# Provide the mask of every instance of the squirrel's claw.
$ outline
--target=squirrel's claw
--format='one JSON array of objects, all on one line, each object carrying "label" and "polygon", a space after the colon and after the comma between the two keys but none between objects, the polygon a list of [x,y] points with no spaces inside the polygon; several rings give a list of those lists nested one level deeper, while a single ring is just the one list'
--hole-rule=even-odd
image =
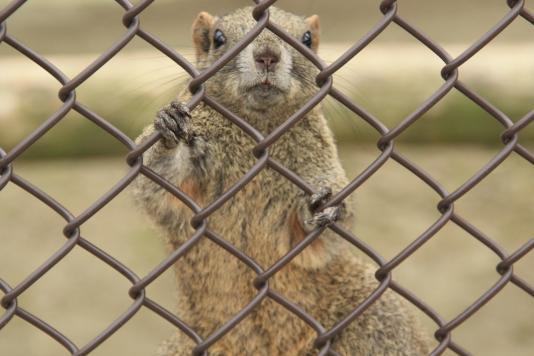
[{"label": "squirrel's claw", "polygon": [[163,144],[168,148],[173,148],[177,146],[180,140],[184,140],[188,144],[191,140],[192,136],[189,127],[190,112],[188,107],[181,103],[174,101],[159,111],[154,122],[155,129],[163,135]]},{"label": "squirrel's claw", "polygon": [[305,224],[312,225],[318,227],[323,227],[331,224],[335,222],[340,218],[341,214],[341,209],[337,205],[332,207],[328,207],[324,209],[324,210],[313,215],[312,218],[307,220]]},{"label": "squirrel's claw", "polygon": [[312,212],[316,212],[318,208],[322,205],[331,197],[332,193],[332,189],[328,187],[322,187],[315,193],[310,197],[309,202],[309,207]]}]

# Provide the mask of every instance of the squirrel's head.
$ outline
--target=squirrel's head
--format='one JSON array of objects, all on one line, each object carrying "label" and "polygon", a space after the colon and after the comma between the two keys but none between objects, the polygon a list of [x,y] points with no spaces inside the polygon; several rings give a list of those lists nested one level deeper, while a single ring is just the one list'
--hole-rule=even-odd
[{"label": "squirrel's head", "polygon": [[[317,89],[314,80],[319,71],[309,60],[273,33],[266,29],[249,45],[245,48],[206,83],[207,93],[230,108],[235,108],[247,115],[265,112],[284,105],[286,113],[292,107],[301,106]],[[225,16],[215,17],[205,12],[199,14],[193,24],[193,40],[196,50],[198,68],[204,69],[214,62],[246,35],[256,23],[252,16],[252,7],[237,10]],[[319,45],[319,19],[317,15],[305,18],[271,7],[270,12],[270,19],[316,53]]]}]

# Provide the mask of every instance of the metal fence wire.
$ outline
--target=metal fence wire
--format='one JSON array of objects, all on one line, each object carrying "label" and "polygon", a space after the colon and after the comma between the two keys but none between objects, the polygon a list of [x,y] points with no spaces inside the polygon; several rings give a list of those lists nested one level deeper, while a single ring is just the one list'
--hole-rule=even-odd
[{"label": "metal fence wire", "polygon": [[[256,0],[252,15],[257,22],[253,29],[212,66],[200,72],[180,54],[141,27],[139,16],[154,0],[145,0],[133,5],[127,0],[115,0],[125,11],[122,21],[127,30],[116,43],[74,78],[69,78],[55,65],[9,34],[6,22],[27,0],[14,0],[0,11],[0,42],[27,57],[61,83],[59,97],[63,104],[57,111],[8,153],[0,149],[0,190],[9,184],[15,184],[59,214],[66,222],[63,232],[67,240],[63,246],[14,288],[0,278],[0,288],[4,294],[1,300],[0,330],[16,316],[50,336],[73,355],[87,355],[112,335],[143,307],[149,309],[181,330],[196,343],[194,355],[207,355],[209,348],[239,323],[265,298],[269,298],[296,315],[317,332],[316,346],[321,355],[336,354],[330,347],[330,340],[360,315],[388,289],[395,291],[421,310],[437,324],[435,335],[438,344],[431,354],[438,355],[449,349],[461,356],[470,353],[452,340],[450,333],[500,292],[505,285],[512,283],[534,298],[534,287],[513,273],[513,265],[528,254],[534,246],[534,238],[510,254],[501,248],[493,240],[454,211],[454,203],[472,189],[514,152],[534,165],[534,154],[517,142],[520,132],[534,120],[534,110],[514,121],[459,80],[459,68],[514,21],[526,21],[534,25],[534,14],[524,7],[524,0],[508,0],[509,12],[486,33],[455,59],[440,46],[397,14],[398,3],[394,0],[384,0],[378,5],[383,17],[369,32],[333,63],[328,66],[306,47],[269,20],[269,9],[277,0]],[[268,148],[328,95],[349,109],[380,133],[378,144],[381,153],[378,158],[331,200],[339,203],[376,173],[389,160],[395,160],[437,193],[441,199],[437,207],[441,215],[428,229],[388,262],[353,234],[335,223],[327,227],[370,257],[377,264],[376,277],[380,285],[366,300],[328,331],[291,301],[269,288],[269,278],[298,254],[298,245],[272,267],[265,270],[243,253],[207,228],[206,220],[265,167],[275,170],[308,194],[314,193],[314,188],[269,156]],[[188,105],[191,110],[202,101],[220,113],[252,137],[258,143],[253,151],[258,163],[229,190],[208,206],[201,207],[183,192],[142,164],[142,154],[162,137],[157,132],[140,146],[107,121],[82,104],[76,97],[76,89],[126,46],[135,37],[141,38],[171,59],[192,77],[189,87],[193,95]],[[315,80],[320,91],[283,124],[267,136],[262,136],[242,119],[230,112],[206,94],[203,84],[233,58],[264,29],[269,29],[309,59],[321,71]],[[48,131],[60,122],[73,109],[111,135],[130,150],[126,160],[130,168],[128,173],[108,192],[76,217],[51,196],[15,173],[12,163]],[[186,204],[196,214],[191,222],[196,231],[187,243],[173,253],[146,276],[140,278],[126,266],[81,236],[80,227],[128,186],[138,174],[145,175]],[[438,56],[444,63],[441,73],[444,82],[438,90],[394,128],[388,128],[372,115],[333,86],[332,76],[393,23],[399,26]],[[121,316],[87,344],[80,347],[48,323],[19,306],[18,298],[77,246],[81,247],[123,275],[132,285],[128,293],[134,302]],[[257,274],[254,284],[258,291],[257,296],[236,316],[204,339],[178,317],[145,295],[145,288],[185,254],[189,245],[196,244],[202,238],[210,239],[248,266]],[[431,176],[395,150],[394,140],[444,97],[454,87],[498,121],[503,128],[500,138],[503,146],[498,154],[453,192],[448,192]],[[500,258],[496,270],[500,276],[497,282],[466,309],[451,320],[445,320],[432,308],[391,278],[392,271],[435,235],[446,224],[456,224]],[[319,235],[312,231],[304,241],[307,246]]]}]

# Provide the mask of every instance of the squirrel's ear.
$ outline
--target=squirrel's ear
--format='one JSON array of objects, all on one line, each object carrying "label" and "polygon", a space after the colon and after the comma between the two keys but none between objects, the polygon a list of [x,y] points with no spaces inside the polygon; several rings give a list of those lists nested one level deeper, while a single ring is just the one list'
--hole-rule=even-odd
[{"label": "squirrel's ear", "polygon": [[311,49],[316,52],[317,52],[320,41],[320,25],[319,16],[317,15],[313,15],[305,19],[306,23],[307,24],[312,35],[312,45]]},{"label": "squirrel's ear", "polygon": [[193,42],[196,50],[197,59],[205,55],[209,52],[210,45],[210,41],[209,34],[212,27],[215,21],[213,16],[206,12],[200,12],[196,18],[193,24],[192,29]]}]

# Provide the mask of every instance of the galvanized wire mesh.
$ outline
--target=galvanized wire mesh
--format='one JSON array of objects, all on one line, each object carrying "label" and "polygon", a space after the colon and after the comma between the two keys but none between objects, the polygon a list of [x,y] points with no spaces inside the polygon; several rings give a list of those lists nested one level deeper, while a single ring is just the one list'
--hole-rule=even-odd
[{"label": "galvanized wire mesh", "polygon": [[[252,30],[212,66],[200,72],[180,54],[140,26],[139,14],[152,4],[153,0],[141,1],[134,6],[127,0],[115,0],[125,11],[122,21],[127,30],[116,43],[74,78],[69,78],[55,65],[9,34],[6,22],[27,0],[14,0],[0,12],[0,43],[11,47],[46,71],[62,85],[58,95],[63,105],[33,132],[7,153],[0,148],[0,190],[9,184],[15,184],[59,214],[66,222],[63,232],[67,240],[60,249],[15,287],[0,279],[0,289],[5,293],[0,302],[4,310],[0,317],[0,330],[16,316],[47,334],[74,355],[86,355],[111,336],[142,308],[150,309],[190,337],[196,344],[194,355],[206,355],[210,347],[239,323],[265,298],[273,300],[300,318],[317,332],[315,344],[321,355],[336,354],[330,347],[332,338],[358,317],[388,289],[394,290],[431,318],[437,325],[435,336],[438,343],[431,355],[438,355],[449,349],[460,355],[469,355],[467,351],[451,339],[451,332],[475,313],[510,282],[534,298],[534,287],[514,274],[513,266],[534,248],[534,238],[512,253],[506,252],[492,239],[454,211],[454,203],[471,190],[514,152],[534,165],[534,154],[518,143],[519,134],[534,120],[534,110],[514,121],[459,80],[459,68],[514,21],[534,22],[534,15],[525,8],[523,0],[507,0],[509,10],[501,20],[455,59],[437,43],[397,15],[398,2],[394,0],[383,0],[379,7],[383,17],[369,32],[334,62],[328,66],[306,47],[269,20],[269,9],[277,0],[257,0],[252,14],[257,23]],[[285,256],[268,269],[263,269],[252,259],[207,228],[206,219],[232,197],[262,170],[269,166],[308,194],[314,193],[314,188],[269,155],[269,147],[327,96],[331,96],[374,128],[381,135],[377,143],[381,153],[376,160],[330,200],[327,205],[339,204],[372,176],[389,160],[394,160],[411,172],[440,196],[437,208],[441,215],[427,230],[389,261],[347,230],[335,223],[327,227],[370,257],[377,265],[376,277],[380,284],[366,300],[328,330],[299,307],[297,301],[291,301],[269,288],[269,279],[318,237],[325,227],[313,231]],[[209,205],[202,207],[171,183],[143,165],[142,154],[160,139],[160,134],[155,133],[141,145],[137,145],[127,136],[76,98],[76,89],[126,46],[134,37],[139,37],[170,58],[192,77],[189,88],[193,94],[188,106],[192,109],[202,101],[220,113],[250,136],[257,144],[252,152],[258,161],[234,186]],[[265,29],[269,29],[309,59],[321,71],[316,80],[319,90],[303,107],[269,135],[263,136],[246,122],[207,95],[202,85]],[[99,126],[128,149],[127,162],[130,166],[129,172],[104,195],[76,217],[51,196],[13,171],[12,162],[73,110]],[[190,239],[147,275],[141,278],[110,255],[81,236],[79,228],[126,188],[138,174],[145,175],[186,204],[195,214],[191,222],[196,231]],[[332,76],[392,24],[396,24],[437,55],[444,63],[441,73],[444,82],[441,87],[395,127],[389,129],[375,117],[334,87]],[[81,247],[123,275],[132,284],[128,295],[134,300],[126,312],[84,346],[77,345],[51,325],[18,305],[18,298],[77,246]],[[203,238],[209,239],[232,254],[258,274],[252,282],[258,291],[255,298],[231,320],[204,339],[178,317],[145,295],[145,288]],[[467,181],[452,192],[448,192],[432,177],[396,150],[394,140],[446,96],[453,87],[489,114],[503,127],[500,139],[503,145],[500,152]],[[501,261],[495,268],[500,276],[497,282],[466,309],[451,320],[445,320],[435,310],[392,279],[392,271],[434,236],[445,224],[455,224],[498,256]]]}]

